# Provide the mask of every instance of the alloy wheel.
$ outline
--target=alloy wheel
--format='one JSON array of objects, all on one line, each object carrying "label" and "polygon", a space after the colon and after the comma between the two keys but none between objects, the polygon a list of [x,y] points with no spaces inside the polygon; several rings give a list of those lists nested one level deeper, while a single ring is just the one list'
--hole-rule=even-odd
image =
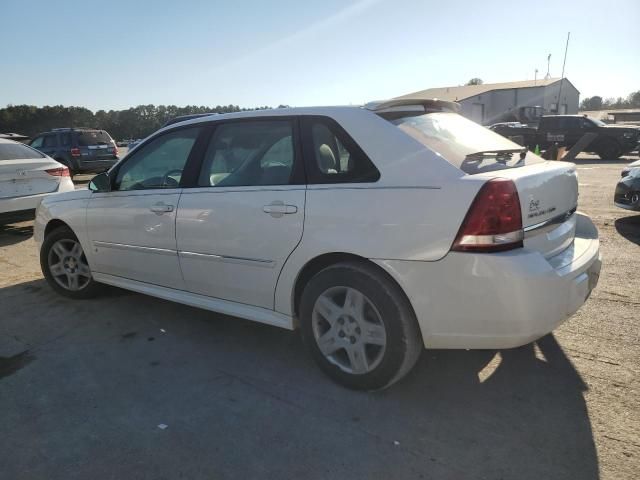
[{"label": "alloy wheel", "polygon": [[79,291],[88,285],[92,277],[84,252],[79,242],[73,239],[61,239],[54,243],[50,249],[48,255],[48,268],[55,282],[63,288],[70,291]]},{"label": "alloy wheel", "polygon": [[325,358],[345,372],[355,374],[364,374],[373,370],[380,364],[385,352],[387,341],[387,333],[380,314],[369,298],[355,288],[338,286],[330,288],[321,294],[316,300],[312,314],[312,326],[315,342]]}]

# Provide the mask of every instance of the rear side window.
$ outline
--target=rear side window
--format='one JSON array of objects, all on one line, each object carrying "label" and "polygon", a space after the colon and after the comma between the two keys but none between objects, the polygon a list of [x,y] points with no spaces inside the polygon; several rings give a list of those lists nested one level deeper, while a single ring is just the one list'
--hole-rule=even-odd
[{"label": "rear side window", "polygon": [[83,130],[77,132],[77,141],[79,146],[83,146],[104,145],[110,144],[112,140],[108,133],[104,131],[95,130]]},{"label": "rear side window", "polygon": [[217,126],[205,154],[198,182],[198,186],[209,187],[286,185],[291,183],[294,172],[294,130],[291,120],[262,120],[227,123]]},{"label": "rear side window", "polygon": [[523,147],[484,127],[455,113],[443,112],[438,112],[416,116],[399,118],[391,121],[396,126],[413,138],[441,156],[467,174],[472,174],[524,166],[545,161],[529,151],[523,159],[520,155]]},{"label": "rear side window", "polygon": [[57,135],[48,135],[44,137],[43,147],[57,147],[58,145],[57,139]]},{"label": "rear side window", "polygon": [[43,154],[34,149],[18,143],[0,143],[0,161],[9,160],[29,159],[44,158]]},{"label": "rear side window", "polygon": [[333,120],[324,117],[305,117],[303,121],[304,129],[304,148],[307,165],[308,184],[315,184],[374,182],[378,180],[380,176],[379,172],[368,157],[349,135]]},{"label": "rear side window", "polygon": [[60,141],[62,146],[70,146],[71,144],[71,134],[69,133],[64,133],[60,134]]}]

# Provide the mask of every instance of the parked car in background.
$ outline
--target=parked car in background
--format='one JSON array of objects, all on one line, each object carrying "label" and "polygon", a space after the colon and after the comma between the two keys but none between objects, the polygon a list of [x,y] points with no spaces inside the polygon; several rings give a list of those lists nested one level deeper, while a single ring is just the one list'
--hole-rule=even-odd
[{"label": "parked car in background", "polygon": [[595,153],[604,160],[614,160],[627,153],[637,150],[640,145],[640,127],[631,126],[611,125],[606,124],[597,119],[587,117],[583,115],[545,115],[540,118],[537,128],[515,122],[509,122],[492,125],[491,129],[508,138],[523,139],[522,144],[533,150],[537,147],[542,150],[546,150],[554,145],[570,148],[587,133],[595,133],[597,137],[583,150],[590,153]]},{"label": "parked car in background", "polygon": [[596,154],[603,160],[614,160],[625,154],[637,149],[640,143],[640,127],[632,127],[616,125],[608,125],[597,119],[587,117],[583,115],[558,115],[554,116],[543,116],[540,120],[536,142],[544,150],[554,143],[570,148],[583,136],[587,133],[596,133],[596,138],[584,150]]},{"label": "parked car in background", "polygon": [[531,147],[530,146],[535,144],[537,133],[537,127],[517,122],[500,122],[487,127],[491,130],[499,134],[504,136],[514,142],[524,146],[530,147],[533,151],[535,147]]},{"label": "parked car in background", "polygon": [[126,146],[127,146],[128,152],[129,152],[142,142],[142,139],[131,139]]},{"label": "parked car in background", "polygon": [[105,171],[112,167],[118,160],[118,148],[114,141],[106,131],[87,128],[60,128],[39,134],[30,142],[30,146],[35,148],[68,167],[72,176],[81,173],[93,173]]},{"label": "parked car in background", "polygon": [[14,219],[32,216],[36,208],[44,196],[57,192],[73,191],[74,187],[66,167],[40,152],[21,143],[10,140],[0,139],[0,223],[5,223]]},{"label": "parked car in background", "polygon": [[624,209],[631,210],[640,211],[640,160],[631,163],[621,171],[622,178],[617,185],[614,196],[614,202],[616,206]]},{"label": "parked car in background", "polygon": [[332,378],[348,387],[371,390],[383,388],[403,377],[416,362],[423,348],[502,349],[525,344],[549,333],[581,307],[598,281],[600,266],[598,232],[589,217],[577,212],[578,184],[574,164],[548,161],[456,113],[458,104],[435,100],[403,99],[357,107],[327,107],[266,110],[202,117],[155,132],[107,173],[97,175],[86,189],[46,199],[39,207],[34,232],[44,275],[54,291],[72,298],[89,298],[105,283],[170,300],[289,329],[299,327],[315,361]]}]

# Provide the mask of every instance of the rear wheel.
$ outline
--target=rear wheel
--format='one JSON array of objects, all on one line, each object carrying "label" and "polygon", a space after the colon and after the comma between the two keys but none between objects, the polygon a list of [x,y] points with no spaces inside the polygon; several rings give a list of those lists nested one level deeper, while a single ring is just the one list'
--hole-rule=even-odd
[{"label": "rear wheel", "polygon": [[70,298],[79,299],[90,298],[96,295],[99,286],[93,279],[85,254],[79,241],[70,229],[66,227],[61,227],[48,234],[43,243],[40,254],[41,269],[48,283],[57,293]]},{"label": "rear wheel", "polygon": [[601,144],[598,149],[598,156],[603,160],[615,160],[619,158],[622,154],[621,150],[619,146],[615,141],[611,140],[607,140]]},{"label": "rear wheel", "polygon": [[422,339],[414,313],[407,299],[397,285],[374,267],[361,263],[341,263],[327,268],[315,275],[306,286],[302,295],[300,307],[302,336],[319,367],[335,381],[350,388],[368,390],[376,390],[385,388],[402,378],[415,364],[422,350]]}]

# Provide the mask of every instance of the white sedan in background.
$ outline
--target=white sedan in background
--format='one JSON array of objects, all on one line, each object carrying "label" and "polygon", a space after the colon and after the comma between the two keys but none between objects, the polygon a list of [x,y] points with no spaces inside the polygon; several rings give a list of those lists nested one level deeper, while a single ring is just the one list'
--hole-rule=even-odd
[{"label": "white sedan in background", "polygon": [[52,193],[72,191],[74,186],[66,167],[42,153],[21,143],[6,139],[0,139],[0,224],[18,218],[22,218],[32,215],[43,197]]},{"label": "white sedan in background", "polygon": [[459,105],[435,100],[405,99],[354,107],[302,108],[244,112],[193,119],[163,128],[145,140],[108,172],[94,177],[88,189],[47,198],[38,209],[35,230],[44,275],[53,289],[70,298],[86,298],[96,294],[103,283],[206,309],[290,329],[299,328],[316,362],[332,378],[348,387],[371,390],[384,388],[403,377],[415,364],[423,348],[502,349],[526,344],[552,331],[584,303],[598,280],[600,265],[598,232],[589,218],[577,212],[578,184],[574,164],[546,161],[514,143],[456,114]]}]

